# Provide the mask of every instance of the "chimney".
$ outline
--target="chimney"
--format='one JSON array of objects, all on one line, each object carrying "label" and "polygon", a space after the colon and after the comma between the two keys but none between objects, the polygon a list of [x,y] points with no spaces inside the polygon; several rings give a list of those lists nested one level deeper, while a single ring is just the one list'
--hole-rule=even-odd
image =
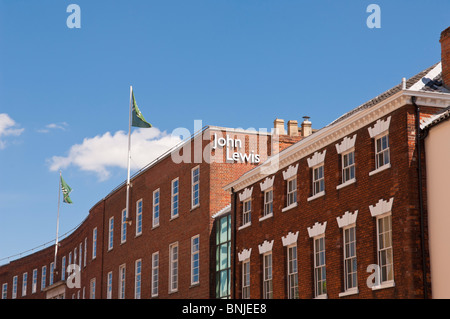
[{"label": "chimney", "polygon": [[298,126],[298,122],[295,120],[289,120],[287,124],[288,131],[288,135],[291,136],[299,136],[298,131],[299,131]]},{"label": "chimney", "polygon": [[441,55],[442,73],[442,77],[444,84],[446,88],[450,89],[450,27],[449,27],[443,31],[442,32],[440,37],[441,49]]},{"label": "chimney", "polygon": [[282,119],[278,119],[278,118],[274,120],[274,133],[280,135],[285,135],[284,120]]},{"label": "chimney", "polygon": [[303,119],[304,119],[301,125],[302,136],[305,137],[306,137],[312,134],[312,123],[309,121],[310,117],[308,116],[304,116]]}]

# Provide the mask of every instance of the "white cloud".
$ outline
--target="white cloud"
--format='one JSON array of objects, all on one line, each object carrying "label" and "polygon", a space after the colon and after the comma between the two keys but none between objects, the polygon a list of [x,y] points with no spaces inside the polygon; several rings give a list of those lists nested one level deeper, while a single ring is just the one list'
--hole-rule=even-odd
[{"label": "white cloud", "polygon": [[[90,138],[85,138],[82,143],[73,145],[68,152],[68,156],[53,156],[50,160],[50,170],[55,171],[66,168],[71,165],[77,166],[80,170],[93,172],[97,174],[100,180],[105,180],[109,178],[110,174],[110,169],[114,167],[127,169],[128,139],[128,133],[123,131],[118,131],[112,134],[110,132]],[[131,141],[131,167],[133,170],[142,168],[163,153],[181,141],[179,138],[167,134],[154,127],[143,129],[137,129],[132,132]]]},{"label": "white cloud", "polygon": [[45,126],[45,128],[37,130],[37,132],[42,133],[49,133],[51,129],[57,129],[65,131],[68,125],[68,123],[64,122],[60,123],[51,123]]},{"label": "white cloud", "polygon": [[17,124],[16,123],[8,114],[4,113],[0,113],[0,149],[4,149],[6,147],[6,143],[2,138],[2,137],[9,136],[19,136],[25,130],[22,128],[17,128]]}]

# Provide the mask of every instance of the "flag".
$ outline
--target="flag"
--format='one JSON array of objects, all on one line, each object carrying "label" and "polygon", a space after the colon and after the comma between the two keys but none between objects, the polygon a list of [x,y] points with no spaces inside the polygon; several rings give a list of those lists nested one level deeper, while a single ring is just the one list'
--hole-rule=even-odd
[{"label": "flag", "polygon": [[71,204],[73,203],[69,196],[69,195],[72,190],[68,184],[66,183],[62,177],[61,175],[60,177],[61,181],[61,185],[63,196],[63,202],[66,203]]},{"label": "flag", "polygon": [[152,127],[152,125],[146,121],[139,109],[135,100],[134,94],[132,91],[132,126],[137,127],[144,128],[148,128]]}]

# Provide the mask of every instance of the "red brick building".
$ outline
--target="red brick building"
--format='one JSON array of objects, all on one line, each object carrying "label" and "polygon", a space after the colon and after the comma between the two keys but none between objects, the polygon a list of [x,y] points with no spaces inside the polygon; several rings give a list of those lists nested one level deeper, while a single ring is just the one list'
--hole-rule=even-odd
[{"label": "red brick building", "polygon": [[[277,144],[272,145],[271,134],[208,126],[182,144],[163,155],[133,176],[130,197],[130,217],[126,219],[126,185],[122,184],[93,206],[87,217],[74,232],[60,242],[56,267],[54,267],[54,247],[50,247],[13,261],[0,267],[0,283],[3,298],[147,298],[215,298],[214,258],[211,254],[211,243],[214,239],[212,215],[229,205],[229,195],[222,187],[256,165],[281,146]],[[66,268],[72,263],[80,266],[80,286],[73,288],[68,287],[72,281]]]},{"label": "red brick building", "polygon": [[449,60],[448,34],[448,29],[442,33],[442,62],[436,64],[358,107],[343,115],[332,123],[277,154],[272,159],[254,168],[226,187],[232,194],[231,214],[236,218],[233,298],[427,298],[432,296],[429,261],[427,222],[427,201],[425,187],[426,174],[424,154],[420,147],[423,143],[418,137],[420,122],[450,105]]},{"label": "red brick building", "polygon": [[[54,247],[47,248],[0,266],[1,297],[6,299],[41,298],[151,298],[172,299],[231,298],[432,298],[428,224],[427,159],[422,147],[420,122],[450,106],[449,75],[449,33],[448,29],[441,34],[442,61],[348,112],[320,130],[313,130],[307,116],[299,127],[297,121],[288,121],[286,134],[283,120],[274,120],[274,134],[209,126],[157,159],[132,177],[129,214],[125,211],[126,187],[123,183],[94,205],[86,218],[75,231],[61,241],[54,266]],[[67,267],[75,264],[80,270],[79,285]],[[433,219],[433,226],[440,223],[437,214]]]}]

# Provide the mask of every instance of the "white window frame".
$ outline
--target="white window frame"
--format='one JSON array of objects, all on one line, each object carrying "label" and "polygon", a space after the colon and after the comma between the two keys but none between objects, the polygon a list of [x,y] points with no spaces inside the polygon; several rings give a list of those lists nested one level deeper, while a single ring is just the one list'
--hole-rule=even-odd
[{"label": "white window frame", "polygon": [[[51,262],[50,265],[49,270],[50,268],[49,279],[49,286],[53,285],[54,281],[54,262]],[[75,250],[76,252],[76,249]]]},{"label": "white window frame", "polygon": [[251,282],[250,271],[251,271],[250,266],[250,258],[247,259],[242,261],[242,299],[250,299],[250,286]]},{"label": "white window frame", "polygon": [[251,224],[251,219],[252,203],[251,198],[248,199],[243,201],[242,206],[242,226],[249,225]]},{"label": "white window frame", "polygon": [[118,299],[125,299],[125,293],[126,275],[126,264],[123,264],[119,266],[119,270],[118,295]]},{"label": "white window frame", "polygon": [[295,176],[291,178],[290,178],[286,181],[287,185],[287,191],[286,196],[287,194],[286,201],[286,207],[289,207],[294,204],[297,203],[297,177]]},{"label": "white window frame", "polygon": [[80,272],[82,268],[82,263],[83,257],[82,242],[79,245],[79,262]]},{"label": "white window frame", "polygon": [[[295,244],[287,246],[287,283],[288,299],[299,299],[298,273],[298,253],[297,246],[298,245]],[[295,256],[291,251],[294,252],[295,250]]]},{"label": "white window frame", "polygon": [[43,266],[41,270],[41,292],[44,288],[45,290],[46,284],[46,280],[47,266]]},{"label": "white window frame", "polygon": [[143,220],[143,199],[141,199],[136,202],[136,236],[138,236],[142,234]]},{"label": "white window frame", "polygon": [[113,249],[114,235],[114,216],[113,216],[109,218],[108,227],[108,251],[112,250]]},{"label": "white window frame", "polygon": [[264,204],[263,217],[267,217],[273,215],[273,188],[270,188],[264,191]]},{"label": "white window frame", "polygon": [[[160,194],[160,190],[159,188],[153,191],[153,201],[152,220],[152,227],[154,228],[159,226],[160,210],[160,199],[161,201]],[[157,198],[156,196],[157,194]]]},{"label": "white window frame", "polygon": [[[325,191],[324,169],[324,166],[323,161],[321,164],[313,167],[312,170],[312,186],[313,196],[318,195]],[[322,172],[322,176],[316,176],[316,170],[320,170],[320,168]],[[319,185],[318,189],[316,189],[316,185]]]},{"label": "white window frame", "polygon": [[96,226],[93,230],[93,235],[92,252],[92,259],[96,259],[97,245],[97,228]]},{"label": "white window frame", "polygon": [[[200,166],[195,166],[191,171],[191,209],[193,209],[199,206],[200,204]],[[195,172],[198,171],[196,175]]]},{"label": "white window frame", "polygon": [[96,287],[96,278],[92,278],[90,281],[90,299],[95,299]]},{"label": "white window frame", "polygon": [[12,299],[16,299],[17,297],[18,276],[17,275],[13,277],[13,282],[12,295]]},{"label": "white window frame", "polygon": [[[171,181],[171,219],[175,218],[179,216],[179,178],[177,177]],[[175,185],[176,182],[176,187]]]},{"label": "white window frame", "polygon": [[121,213],[121,244],[125,243],[127,238],[127,213],[126,209],[123,209]]},{"label": "white window frame", "polygon": [[22,279],[22,297],[27,295],[27,288],[28,274],[26,271],[24,274],[23,272]]},{"label": "white window frame", "polygon": [[[379,135],[374,138],[375,144],[375,170],[378,170],[386,166],[390,165],[390,149],[389,138],[389,134],[390,133],[386,132],[384,133]],[[387,147],[383,149],[383,138],[386,138],[387,143]],[[380,154],[383,158],[383,162],[380,166],[379,158],[380,159]],[[381,149],[378,148],[378,141],[380,141],[380,145]]]},{"label": "white window frame", "polygon": [[107,299],[112,299],[112,287],[113,273],[111,270],[107,275]]},{"label": "white window frame", "polygon": [[273,297],[273,258],[272,251],[268,252],[263,254],[263,299],[272,299]]},{"label": "white window frame", "polygon": [[[325,243],[325,234],[313,237],[314,259],[314,290],[315,298],[326,298],[327,294],[326,277],[326,257],[325,252],[326,254]],[[321,242],[319,241],[323,241],[323,250],[318,250],[317,247],[317,242]],[[317,258],[322,252],[323,254],[323,263],[321,260],[320,256]],[[318,248],[320,249],[320,243]],[[324,282],[325,286],[322,286]]]},{"label": "white window frame", "polygon": [[152,297],[156,297],[158,296],[159,288],[159,251],[158,251],[152,254],[152,269],[151,288],[151,295]]},{"label": "white window frame", "polygon": [[178,291],[178,287],[179,267],[179,249],[178,242],[176,242],[169,245],[169,293],[172,293]]},{"label": "white window frame", "polygon": [[7,288],[8,284],[7,283],[3,283],[2,286],[2,299],[7,299]]},{"label": "white window frame", "polygon": [[36,293],[37,289],[37,272],[38,272],[37,268],[35,269],[33,269],[32,278],[32,294]]},{"label": "white window frame", "polygon": [[87,263],[87,237],[85,237],[84,242],[84,255],[83,266],[86,267]]},{"label": "white window frame", "polygon": [[137,299],[141,299],[142,283],[142,259],[139,259],[135,261],[135,291],[134,298]]},{"label": "white window frame", "polygon": [[[199,284],[200,278],[200,240],[199,235],[198,235],[191,237],[191,285]],[[197,243],[194,242],[197,241]]]},{"label": "white window frame", "polygon": [[[391,212],[390,212],[376,216],[377,245],[377,257],[379,269],[379,282],[381,287],[392,286],[394,285],[394,273],[393,250],[393,241],[392,234],[393,236],[392,227],[392,216]],[[380,226],[380,220],[383,220],[384,225],[384,220],[388,220],[390,225],[390,229],[381,233]],[[383,276],[384,269],[391,267],[391,278]],[[385,256],[386,263],[383,263],[383,258],[380,256],[385,252],[391,256]],[[386,239],[390,241],[390,246],[386,246]],[[380,240],[383,240],[383,247],[381,249]],[[392,262],[388,263],[387,262],[389,258]]]},{"label": "white window frame", "polygon": [[[355,171],[355,150],[353,147],[351,150],[346,151],[346,152],[341,154],[341,158],[342,170],[341,172],[342,176],[342,184],[348,183],[353,180],[355,179],[356,172]],[[350,154],[353,161],[350,165],[349,163],[349,158]],[[344,164],[347,162],[347,165]]]},{"label": "white window frame", "polygon": [[[357,262],[356,245],[356,226],[354,223],[343,228],[343,256],[344,278],[344,292],[348,293],[353,292],[357,292],[358,288],[357,271],[357,264],[353,264]],[[354,283],[351,279],[351,285],[349,282],[349,275],[353,275],[355,278]],[[354,254],[350,256],[352,247],[353,245]],[[349,269],[348,265],[350,262],[351,272],[349,273]],[[353,241],[350,236],[353,231]],[[350,234],[347,236],[347,232]]]}]

